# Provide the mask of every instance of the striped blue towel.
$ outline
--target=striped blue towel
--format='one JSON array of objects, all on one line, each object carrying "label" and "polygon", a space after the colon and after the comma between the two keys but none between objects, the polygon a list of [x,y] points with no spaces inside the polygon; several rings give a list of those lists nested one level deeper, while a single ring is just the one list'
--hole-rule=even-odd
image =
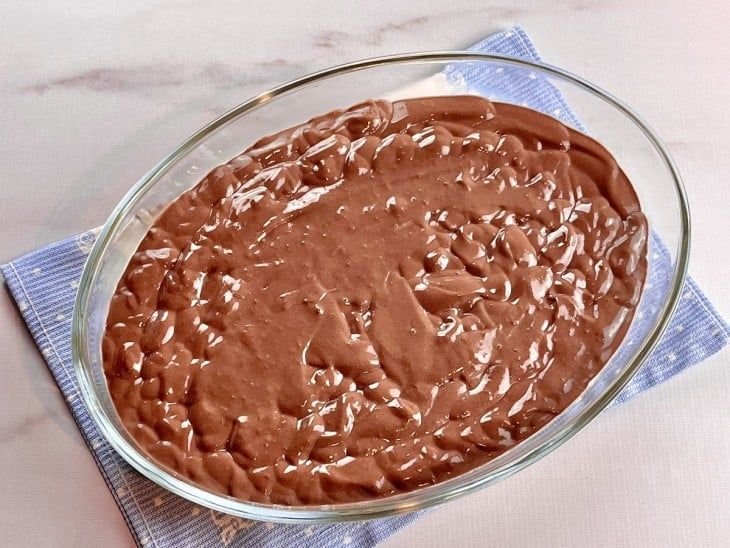
[{"label": "striped blue towel", "polygon": [[[418,513],[366,522],[319,526],[279,525],[249,521],[205,509],[175,496],[142,477],[124,462],[104,440],[90,418],[80,398],[71,360],[70,337],[70,321],[79,278],[86,258],[97,233],[90,231],[32,252],[1,267],[4,278],[74,417],[137,543],[142,546],[170,547],[185,546],[252,546],[275,547],[314,546],[372,546],[419,517]],[[655,351],[617,400],[621,401],[672,376],[718,351],[727,343],[730,329],[691,278],[687,279],[681,301],[671,324]],[[445,72],[448,79],[478,88],[487,85],[514,100],[559,117],[577,127],[582,127],[559,92],[547,82],[521,82],[508,71],[487,75],[475,69],[453,67]],[[534,46],[522,29],[512,28],[489,37],[470,49],[477,51],[498,53],[539,60]],[[658,280],[662,279],[660,268],[669,268],[668,256],[663,256],[661,246],[655,246],[654,269]]]}]

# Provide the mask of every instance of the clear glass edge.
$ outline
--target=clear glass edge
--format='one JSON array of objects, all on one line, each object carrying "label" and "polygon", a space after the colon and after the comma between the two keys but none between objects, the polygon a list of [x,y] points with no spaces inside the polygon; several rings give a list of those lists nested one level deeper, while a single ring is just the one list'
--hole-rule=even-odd
[{"label": "clear glass edge", "polygon": [[[508,477],[550,453],[591,422],[618,394],[633,376],[656,345],[669,322],[677,305],[687,272],[691,232],[689,208],[681,176],[669,153],[654,132],[642,118],[624,103],[592,83],[552,65],[529,61],[510,56],[459,51],[432,51],[377,57],[336,66],[298,78],[262,93],[240,104],[211,122],[187,139],[139,180],[116,206],[103,227],[89,255],[81,277],[72,319],[72,357],[83,400],[93,420],[104,437],[126,462],[147,478],[179,496],[214,510],[250,519],[286,523],[329,523],[378,518],[406,513],[440,504]],[[681,236],[668,296],[651,331],[620,373],[599,397],[552,436],[547,442],[532,449],[517,459],[511,459],[509,451],[489,463],[493,465],[505,461],[491,472],[472,477],[479,469],[438,484],[397,496],[355,503],[328,506],[298,507],[252,503],[206,491],[166,471],[137,451],[123,436],[98,402],[91,370],[84,352],[86,336],[83,315],[94,280],[98,273],[104,253],[124,217],[167,170],[209,134],[232,120],[306,84],[346,73],[387,65],[465,61],[495,61],[536,70],[569,82],[599,97],[632,121],[644,134],[662,159],[672,176],[680,208]]]}]

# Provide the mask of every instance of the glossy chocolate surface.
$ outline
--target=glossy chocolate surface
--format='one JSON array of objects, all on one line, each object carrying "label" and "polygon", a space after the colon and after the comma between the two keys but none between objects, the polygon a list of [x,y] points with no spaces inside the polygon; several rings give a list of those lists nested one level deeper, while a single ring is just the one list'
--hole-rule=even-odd
[{"label": "glossy chocolate surface", "polygon": [[145,237],[122,278],[111,304],[103,350],[109,389],[125,426],[152,459],[205,487],[246,500],[294,505],[325,504],[387,496],[438,482],[482,464],[534,433],[574,401],[619,346],[637,305],[646,274],[647,224],[632,186],[609,153],[596,141],[530,109],[463,96],[366,102],[262,139],[233,161],[219,167],[168,207]]}]

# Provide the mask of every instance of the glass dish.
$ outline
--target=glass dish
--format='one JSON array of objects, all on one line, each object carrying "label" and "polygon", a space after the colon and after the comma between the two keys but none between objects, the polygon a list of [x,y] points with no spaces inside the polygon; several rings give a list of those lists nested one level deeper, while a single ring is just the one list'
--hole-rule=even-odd
[{"label": "glass dish", "polygon": [[[620,101],[586,81],[557,68],[505,56],[462,52],[432,52],[375,58],[339,66],[300,78],[254,97],[202,128],[146,174],[116,207],[96,240],[81,278],[73,316],[72,345],[74,363],[85,404],[103,435],[120,455],[144,476],[182,497],[218,511],[250,519],[296,523],[333,522],[381,517],[417,510],[439,504],[498,481],[537,461],[578,432],[615,398],[649,354],[668,323],[681,292],[689,253],[689,213],[680,175],[663,145],[642,119]],[[452,78],[456,67],[459,74],[489,74],[496,84],[506,75],[524,87],[552,85],[563,94],[580,120],[589,128],[588,133],[611,151],[634,185],[651,226],[649,279],[630,330],[621,347],[586,389],[563,413],[534,435],[488,463],[453,479],[400,495],[357,503],[299,507],[253,503],[210,492],[167,470],[146,456],[122,426],[107,389],[101,358],[101,343],[109,302],[118,281],[136,247],[159,213],[176,197],[199,182],[212,168],[231,159],[260,137],[303,121],[313,116],[371,98],[400,98],[439,94],[476,93],[507,102],[519,102],[519,98],[496,86],[488,91],[470,88],[468,79]]]}]

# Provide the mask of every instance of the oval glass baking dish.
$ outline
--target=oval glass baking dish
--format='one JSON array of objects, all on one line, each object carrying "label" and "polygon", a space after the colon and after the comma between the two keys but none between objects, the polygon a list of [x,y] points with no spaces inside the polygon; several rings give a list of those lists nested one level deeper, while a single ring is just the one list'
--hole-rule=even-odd
[{"label": "oval glass baking dish", "polygon": [[[254,97],[202,128],[146,174],[119,203],[97,238],[81,278],[73,316],[72,347],[74,363],[84,401],[101,432],[117,452],[144,476],[182,497],[216,510],[246,518],[279,522],[332,522],[388,516],[432,506],[503,479],[541,458],[579,431],[613,400],[645,360],[668,323],[681,292],[689,253],[689,213],[680,176],[665,148],[651,130],[630,108],[590,83],[557,68],[505,56],[460,52],[432,52],[376,58],[335,67],[295,80]],[[123,426],[110,398],[102,366],[101,345],[109,303],[120,277],[143,236],[167,205],[202,179],[213,168],[230,160],[259,138],[304,121],[316,115],[372,98],[396,98],[471,93],[506,102],[536,107],[550,105],[547,113],[580,130],[584,130],[609,149],[634,185],[650,223],[649,270],[646,286],[629,332],[616,353],[584,391],[566,410],[535,434],[488,463],[450,480],[399,495],[357,503],[296,507],[248,502],[208,491],[158,465],[141,451]]]}]

